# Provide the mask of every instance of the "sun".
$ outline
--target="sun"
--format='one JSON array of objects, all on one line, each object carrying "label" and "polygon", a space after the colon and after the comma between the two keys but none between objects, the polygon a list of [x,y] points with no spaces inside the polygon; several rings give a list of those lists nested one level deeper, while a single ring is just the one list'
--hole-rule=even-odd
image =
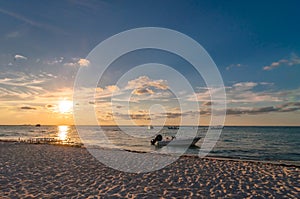
[{"label": "sun", "polygon": [[73,106],[73,102],[69,100],[61,100],[63,101],[59,101],[58,108],[60,113],[68,113],[72,112]]}]

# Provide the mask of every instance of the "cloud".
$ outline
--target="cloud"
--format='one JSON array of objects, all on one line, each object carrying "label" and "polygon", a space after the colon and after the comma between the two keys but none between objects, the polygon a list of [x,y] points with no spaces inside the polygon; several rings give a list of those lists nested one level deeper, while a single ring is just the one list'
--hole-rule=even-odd
[{"label": "cloud", "polygon": [[[114,96],[114,101],[124,102],[128,102],[129,99],[131,103],[132,102],[136,102],[142,101],[153,100],[157,99],[162,100],[170,99],[171,93],[167,90],[168,88],[167,81],[163,80],[153,80],[146,76],[141,76],[137,78],[129,81],[128,81],[126,85],[120,88],[116,85],[109,85],[104,88],[98,87],[96,89],[96,93],[95,97],[97,101],[102,100],[106,100],[110,101],[113,93]],[[130,97],[130,99],[127,98]]]},{"label": "cloud", "polygon": [[97,100],[107,98],[113,97],[111,96],[114,95],[115,96],[121,93],[117,93],[121,90],[120,89],[118,86],[114,85],[109,85],[104,88],[98,87],[96,88],[95,99]]},{"label": "cloud", "polygon": [[[225,88],[216,88],[200,87],[202,88],[197,88],[198,91],[192,94],[187,95],[186,97],[187,101],[192,101],[203,102],[210,101],[211,99],[211,95],[213,95],[218,96],[218,95],[223,93],[223,89]],[[223,100],[223,99],[224,98],[220,99]]]},{"label": "cloud", "polygon": [[6,35],[7,38],[16,38],[21,36],[21,33],[17,31],[13,31],[15,32],[11,32]]},{"label": "cloud", "polygon": [[156,80],[151,79],[147,76],[141,76],[137,78],[129,81],[128,81],[127,85],[123,88],[122,89],[123,92],[128,92],[133,95],[131,95],[131,101],[139,102],[140,101],[154,100],[156,99],[165,100],[170,98],[172,94],[168,91],[169,87],[167,81],[162,79]]},{"label": "cloud", "polygon": [[[63,62],[64,58],[65,57],[60,57],[58,58],[54,58],[54,60],[49,60],[44,62],[45,64],[50,65],[61,64]],[[39,61],[38,59],[37,62]]]},{"label": "cloud", "polygon": [[78,66],[84,67],[89,66],[90,62],[89,60],[85,59],[81,59],[83,58],[79,59],[77,63],[80,65]]},{"label": "cloud", "polygon": [[300,56],[299,58],[296,54],[292,54],[290,59],[282,59],[278,61],[274,62],[269,65],[263,67],[263,70],[269,71],[284,65],[286,66],[290,66],[299,65],[300,63]]},{"label": "cloud", "polygon": [[300,110],[300,103],[298,102],[290,102],[275,106],[269,106],[254,108],[246,108],[248,107],[242,108],[231,108],[227,109],[226,114],[229,115],[242,115],[246,114],[251,115],[261,114],[275,112],[292,112]]},{"label": "cloud", "polygon": [[273,70],[275,68],[279,67],[279,66],[284,64],[289,63],[289,61],[284,59],[277,61],[270,64],[271,65],[265,66],[264,65],[263,70],[268,70],[266,71]]},{"label": "cloud", "polygon": [[162,116],[163,117],[169,118],[170,119],[179,118],[183,116],[185,114],[178,112],[165,112],[167,113],[163,113]]},{"label": "cloud", "polygon": [[226,70],[231,70],[233,68],[238,68],[244,66],[241,64],[232,64],[228,66],[227,65]]},{"label": "cloud", "polygon": [[7,91],[11,91],[15,92],[19,94],[23,93],[28,94],[36,94],[43,89],[41,86],[42,83],[44,83],[50,79],[52,79],[52,77],[50,77],[45,74],[34,75],[32,74],[26,74],[22,72],[2,72],[4,73],[0,73],[0,86],[2,89],[6,89]]},{"label": "cloud", "polygon": [[250,90],[251,89],[258,85],[258,83],[254,82],[240,82],[238,83],[232,85],[234,86],[232,86],[235,90],[242,91]]},{"label": "cloud", "polygon": [[[141,76],[131,80],[119,87],[115,85],[110,85],[103,88],[96,88],[96,92],[95,107],[99,108],[99,112],[98,117],[103,120],[107,120],[120,119],[124,121],[132,119],[141,121],[165,119],[175,120],[181,118],[188,119],[202,115],[208,118],[211,114],[211,106],[214,106],[214,113],[221,114],[224,112],[223,107],[220,107],[221,99],[217,99],[211,100],[210,93],[219,93],[222,88],[197,88],[197,101],[202,103],[201,109],[193,110],[193,104],[187,92],[183,100],[184,111],[172,109],[178,105],[178,99],[171,95],[165,96],[161,94],[169,92],[167,81],[163,80],[153,80],[146,76]],[[294,112],[300,110],[300,103],[292,102],[300,99],[300,89],[290,90],[274,90],[273,83],[267,82],[237,82],[229,86],[225,87],[227,96],[227,115],[254,115],[272,113],[277,113]],[[151,104],[159,102],[165,109],[165,113],[159,112],[154,113],[144,112],[130,112],[124,109],[128,106],[128,102],[133,103],[134,110],[143,110],[149,108]],[[112,93],[114,95],[113,104],[111,102]],[[106,114],[107,111],[112,113],[112,109],[114,110],[113,114]],[[93,98],[89,98],[86,101],[87,104]]]},{"label": "cloud", "polygon": [[64,63],[64,66],[77,67],[86,67],[90,65],[90,61],[86,59],[82,58],[73,58],[71,62]]},{"label": "cloud", "polygon": [[[267,90],[274,84],[267,82],[239,82],[229,86],[225,87],[226,93],[226,99],[227,103],[247,103],[270,102],[277,102],[286,100],[287,95],[282,94],[282,92],[277,91]],[[203,103],[203,104],[209,101],[211,101],[211,94],[217,94],[224,88],[198,88],[195,94],[196,98],[192,95],[188,95],[187,98],[188,101],[195,101]],[[216,103],[220,99],[215,99],[215,101],[210,103]],[[264,88],[263,92],[260,88]],[[295,94],[294,90],[292,93]]]},{"label": "cloud", "polygon": [[[270,91],[268,91],[268,88],[273,85],[273,83],[263,82],[240,82],[234,84],[230,87],[226,87],[227,102],[235,103],[240,102],[244,102],[242,103],[249,102],[247,103],[266,102],[275,102],[281,101],[285,100],[281,98],[278,94],[278,92]],[[262,91],[256,91],[259,90],[255,87],[261,88],[259,87],[263,87],[265,89]]]},{"label": "cloud", "polygon": [[22,55],[17,54],[14,56],[14,60],[27,60],[28,58]]},{"label": "cloud", "polygon": [[118,86],[114,85],[110,85],[106,87],[106,90],[111,93],[116,92],[120,90]]},{"label": "cloud", "polygon": [[146,76],[140,76],[139,78],[129,81],[126,87],[126,89],[139,89],[143,88],[152,87],[156,89],[165,90],[167,90],[169,88],[166,80],[153,80]]},{"label": "cloud", "polygon": [[14,71],[4,71],[0,73],[0,101],[7,103],[11,103],[16,102],[21,100],[22,102],[27,101],[31,101],[37,98],[39,98],[46,93],[52,92],[44,87],[56,77],[51,74],[43,72],[36,75],[31,73],[27,73]]},{"label": "cloud", "polygon": [[109,112],[105,114],[102,117],[100,116],[103,120],[112,120],[114,116],[115,119],[130,120],[130,119],[135,120],[142,120],[147,121],[151,120],[149,112],[140,110],[142,111],[140,111],[133,113],[125,113],[115,112],[113,113]]},{"label": "cloud", "polygon": [[210,101],[206,101],[208,102],[205,102],[201,105],[206,106],[211,106],[213,103]]},{"label": "cloud", "polygon": [[20,109],[25,110],[36,110],[36,108],[34,107],[27,106],[24,106],[20,107]]},{"label": "cloud", "polygon": [[133,94],[138,95],[146,95],[146,94],[150,95],[154,94],[154,91],[149,88],[137,88],[139,89],[135,89],[133,92]]},{"label": "cloud", "polygon": [[[300,102],[289,102],[281,104],[272,106],[271,105],[267,106],[255,107],[235,107],[227,108],[226,111],[226,115],[233,115],[237,116],[246,115],[255,115],[273,113],[296,112],[295,111],[300,111]],[[192,116],[196,114],[205,115],[209,116],[211,113],[211,109],[207,108],[208,107],[204,107],[199,110],[201,111],[191,111],[183,113],[183,115],[188,115]],[[215,113],[218,114],[218,112],[223,113],[223,111],[219,110],[215,110]]]},{"label": "cloud", "polygon": [[98,119],[104,121],[112,121],[113,119],[113,114],[110,112],[103,113],[103,111],[100,111],[102,112],[98,115]]},{"label": "cloud", "polygon": [[73,67],[78,66],[77,63],[69,62],[68,63],[64,63],[64,66]]},{"label": "cloud", "polygon": [[61,29],[58,28],[50,25],[37,22],[17,13],[13,12],[0,8],[0,13],[5,14],[21,21],[31,25],[31,26],[47,30],[49,30],[56,33],[62,34],[66,34],[66,32]]},{"label": "cloud", "polygon": [[136,120],[147,120],[145,121],[151,120],[151,117],[150,119],[149,114],[145,114],[139,113],[141,114],[130,114],[131,119]]}]

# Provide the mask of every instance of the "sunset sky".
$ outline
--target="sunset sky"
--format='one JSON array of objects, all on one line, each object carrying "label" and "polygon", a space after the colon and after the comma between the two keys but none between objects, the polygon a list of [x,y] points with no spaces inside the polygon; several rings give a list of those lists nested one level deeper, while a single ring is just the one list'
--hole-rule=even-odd
[{"label": "sunset sky", "polygon": [[[77,0],[59,1],[6,1],[0,2],[0,113],[0,124],[73,124],[73,110],[79,104],[72,106],[74,82],[79,69],[91,66],[87,56],[99,43],[112,36],[126,30],[143,27],[162,27],[178,31],[192,38],[204,47],[216,64],[223,79],[227,97],[227,113],[225,125],[300,125],[300,23],[299,1],[177,1],[170,0],[120,1],[81,1]],[[133,124],[128,121],[128,115],[137,124],[161,124],[161,120],[167,120],[167,124],[177,124],[180,119],[187,125],[194,125],[190,121],[196,115],[201,115],[200,125],[207,125],[210,119],[210,107],[212,103],[209,92],[215,92],[208,87],[187,61],[171,53],[152,49],[130,52],[117,59],[102,76],[95,91],[95,99],[87,99],[85,106],[93,106],[99,122],[104,125],[115,124],[116,118],[122,124]],[[167,78],[168,71],[159,64],[150,65],[154,70],[148,73],[138,72],[128,78],[122,78],[124,74],[138,66],[150,63],[159,63],[173,68],[186,78],[194,90],[194,93],[189,93],[178,85]],[[179,106],[178,100],[171,89],[175,85],[183,103]],[[123,96],[131,94],[129,104],[130,110],[124,110],[125,104],[129,101]],[[92,124],[86,118],[83,111],[83,124]],[[199,109],[195,110],[195,103],[199,103]],[[186,107],[184,113],[180,106]]]}]

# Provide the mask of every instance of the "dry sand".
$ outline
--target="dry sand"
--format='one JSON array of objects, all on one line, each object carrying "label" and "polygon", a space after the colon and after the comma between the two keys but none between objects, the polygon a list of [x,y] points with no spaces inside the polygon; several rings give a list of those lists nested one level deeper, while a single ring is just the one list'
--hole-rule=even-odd
[{"label": "dry sand", "polygon": [[195,157],[182,157],[172,164],[160,170],[153,172],[141,174],[134,174],[122,172],[112,169],[104,165],[91,156],[86,149],[82,148],[59,146],[26,144],[22,143],[4,142],[0,142],[0,198],[119,198],[173,198],[270,198],[300,198],[300,173],[299,167],[278,165],[256,162],[209,159],[202,159]]}]

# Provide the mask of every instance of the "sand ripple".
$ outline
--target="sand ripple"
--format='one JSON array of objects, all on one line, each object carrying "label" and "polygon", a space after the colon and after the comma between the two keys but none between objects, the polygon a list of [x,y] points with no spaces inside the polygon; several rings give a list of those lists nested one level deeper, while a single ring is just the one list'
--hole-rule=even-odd
[{"label": "sand ripple", "polygon": [[85,148],[81,148],[45,145],[33,145],[18,143],[4,143],[0,142],[0,194],[1,198],[105,198],[109,197],[114,198],[156,198],[160,197],[171,198],[272,198],[300,198],[300,173],[298,167],[269,164],[265,163],[210,159],[204,159],[189,157],[183,157],[172,164],[158,171],[149,173],[137,174],[128,173],[117,171],[107,167],[92,157]]}]

